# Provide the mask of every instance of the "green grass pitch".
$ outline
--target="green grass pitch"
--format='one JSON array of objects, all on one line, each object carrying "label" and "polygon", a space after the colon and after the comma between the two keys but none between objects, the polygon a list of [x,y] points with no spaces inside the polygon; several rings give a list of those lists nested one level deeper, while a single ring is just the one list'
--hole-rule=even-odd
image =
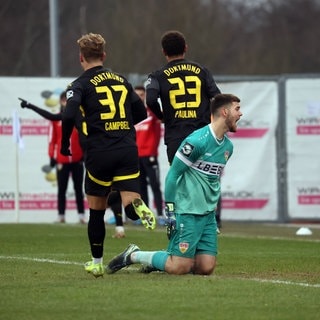
[{"label": "green grass pitch", "polygon": [[[83,265],[90,257],[86,226],[73,224],[60,225],[52,224],[0,224],[0,320],[19,319],[29,320],[63,319],[150,320],[236,319],[297,320],[319,319],[320,311],[320,228],[310,227],[313,232],[312,236],[298,236],[294,233],[299,227],[273,224],[224,222],[219,241],[218,263],[213,276],[175,276],[157,272],[142,274],[138,272],[139,266],[135,265],[111,275],[96,279],[84,271]],[[142,250],[152,250],[165,249],[167,242],[164,226],[148,232],[141,226],[126,224],[126,239],[113,239],[114,226],[107,225],[104,262],[107,263],[112,257],[120,252],[130,243],[136,243]]]}]

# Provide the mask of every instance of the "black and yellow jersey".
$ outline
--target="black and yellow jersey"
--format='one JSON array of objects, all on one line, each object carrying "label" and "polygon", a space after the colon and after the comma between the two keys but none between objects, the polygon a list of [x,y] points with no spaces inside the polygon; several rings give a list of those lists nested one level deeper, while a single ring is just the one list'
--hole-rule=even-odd
[{"label": "black and yellow jersey", "polygon": [[67,87],[67,105],[66,110],[63,114],[63,139],[67,138],[71,128],[75,123],[79,107],[84,121],[83,126],[83,131],[86,131],[86,147],[87,151],[103,151],[111,149],[124,148],[128,146],[132,146],[136,144],[135,131],[134,124],[145,119],[147,115],[145,107],[143,103],[126,78],[101,66],[98,66],[87,70]]},{"label": "black and yellow jersey", "polygon": [[[209,70],[197,63],[183,59],[178,59],[170,62],[160,69],[150,74],[147,83],[147,104],[154,113],[160,118],[162,118],[165,125],[165,143],[168,144],[173,140],[181,139],[181,141],[188,135],[196,129],[202,127],[210,122],[210,99],[220,92]],[[161,107],[157,100],[159,97],[161,101]]]}]

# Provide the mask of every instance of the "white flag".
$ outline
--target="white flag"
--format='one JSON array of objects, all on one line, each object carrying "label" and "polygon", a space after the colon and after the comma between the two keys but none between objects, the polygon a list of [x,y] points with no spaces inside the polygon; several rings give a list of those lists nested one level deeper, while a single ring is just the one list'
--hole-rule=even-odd
[{"label": "white flag", "polygon": [[23,149],[24,147],[23,138],[22,140],[21,132],[20,119],[18,115],[18,113],[16,110],[13,112],[12,121],[13,133],[12,131],[14,143],[16,143],[18,144],[20,149]]}]

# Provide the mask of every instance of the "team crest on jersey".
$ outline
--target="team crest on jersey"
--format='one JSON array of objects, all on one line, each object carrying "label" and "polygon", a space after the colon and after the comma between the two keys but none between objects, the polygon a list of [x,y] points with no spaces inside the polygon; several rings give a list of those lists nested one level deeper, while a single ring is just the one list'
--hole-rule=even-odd
[{"label": "team crest on jersey", "polygon": [[66,92],[66,96],[67,100],[72,97],[73,97],[73,93],[74,95],[73,90],[69,90]]},{"label": "team crest on jersey", "polygon": [[189,247],[189,243],[185,242],[180,242],[179,244],[179,248],[180,252],[184,254],[188,249]]},{"label": "team crest on jersey", "polygon": [[224,155],[226,162],[228,160],[229,156],[229,151],[225,151]]},{"label": "team crest on jersey", "polygon": [[182,147],[182,150],[181,150],[184,155],[188,157],[192,152],[194,148],[194,146],[193,146],[189,143],[186,142]]}]

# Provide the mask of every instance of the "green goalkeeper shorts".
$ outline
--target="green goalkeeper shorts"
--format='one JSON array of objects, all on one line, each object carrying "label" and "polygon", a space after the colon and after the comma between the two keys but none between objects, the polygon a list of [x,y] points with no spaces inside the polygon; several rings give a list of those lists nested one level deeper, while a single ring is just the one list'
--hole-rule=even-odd
[{"label": "green goalkeeper shorts", "polygon": [[205,215],[185,214],[177,214],[176,219],[176,227],[173,233],[168,246],[168,253],[171,255],[188,258],[193,258],[199,254],[205,254],[215,256],[217,255],[217,225],[214,211]]}]

